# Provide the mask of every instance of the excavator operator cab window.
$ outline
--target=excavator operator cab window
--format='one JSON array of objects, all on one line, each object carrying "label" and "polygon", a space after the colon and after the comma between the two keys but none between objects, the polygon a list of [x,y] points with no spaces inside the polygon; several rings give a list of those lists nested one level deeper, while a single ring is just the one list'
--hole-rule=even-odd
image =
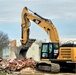
[{"label": "excavator operator cab window", "polygon": [[43,43],[41,49],[41,59],[56,59],[58,57],[59,49],[59,43]]},{"label": "excavator operator cab window", "polygon": [[52,44],[49,44],[49,53],[53,52],[52,51]]},{"label": "excavator operator cab window", "polygon": [[46,44],[44,44],[42,48],[42,57],[47,58],[48,56],[48,45]]}]

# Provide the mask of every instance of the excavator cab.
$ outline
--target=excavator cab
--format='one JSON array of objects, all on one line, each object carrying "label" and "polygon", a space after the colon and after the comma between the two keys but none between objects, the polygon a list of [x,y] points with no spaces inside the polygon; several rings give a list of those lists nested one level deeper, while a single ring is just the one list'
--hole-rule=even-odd
[{"label": "excavator cab", "polygon": [[41,60],[46,60],[53,59],[57,59],[59,52],[59,43],[53,43],[49,42],[51,43],[42,43],[41,52]]}]

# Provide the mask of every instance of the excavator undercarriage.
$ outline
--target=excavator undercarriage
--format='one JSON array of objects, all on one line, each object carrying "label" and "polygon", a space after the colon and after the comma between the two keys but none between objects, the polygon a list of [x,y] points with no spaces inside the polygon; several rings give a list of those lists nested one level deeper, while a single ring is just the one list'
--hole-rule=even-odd
[{"label": "excavator undercarriage", "polygon": [[37,70],[41,71],[46,72],[56,73],[60,71],[60,67],[59,64],[52,63],[50,62],[51,63],[44,62],[40,62],[42,63],[38,63],[36,66]]}]

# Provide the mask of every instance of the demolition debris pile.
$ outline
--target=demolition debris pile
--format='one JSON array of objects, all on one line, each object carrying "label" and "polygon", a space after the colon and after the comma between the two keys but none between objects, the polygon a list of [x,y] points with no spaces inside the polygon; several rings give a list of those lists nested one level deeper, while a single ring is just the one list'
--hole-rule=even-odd
[{"label": "demolition debris pile", "polygon": [[21,71],[22,69],[30,67],[30,68],[35,69],[36,67],[37,62],[33,59],[32,58],[28,58],[23,60],[18,60],[6,59],[8,60],[2,59],[0,61],[0,71],[8,71],[6,70],[13,71]]}]

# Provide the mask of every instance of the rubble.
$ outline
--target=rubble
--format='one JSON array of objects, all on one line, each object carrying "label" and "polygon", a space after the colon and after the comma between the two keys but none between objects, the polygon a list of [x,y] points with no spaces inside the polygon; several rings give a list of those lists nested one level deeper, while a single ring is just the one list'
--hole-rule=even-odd
[{"label": "rubble", "polygon": [[15,60],[10,59],[4,60],[6,59],[2,59],[0,62],[0,71],[8,71],[6,72],[10,71],[14,71],[13,72],[17,71],[22,72],[26,70],[28,71],[29,68],[32,72],[32,70],[35,71],[36,66],[37,62],[33,59],[31,58],[27,58],[23,60],[19,60],[13,59]]}]

